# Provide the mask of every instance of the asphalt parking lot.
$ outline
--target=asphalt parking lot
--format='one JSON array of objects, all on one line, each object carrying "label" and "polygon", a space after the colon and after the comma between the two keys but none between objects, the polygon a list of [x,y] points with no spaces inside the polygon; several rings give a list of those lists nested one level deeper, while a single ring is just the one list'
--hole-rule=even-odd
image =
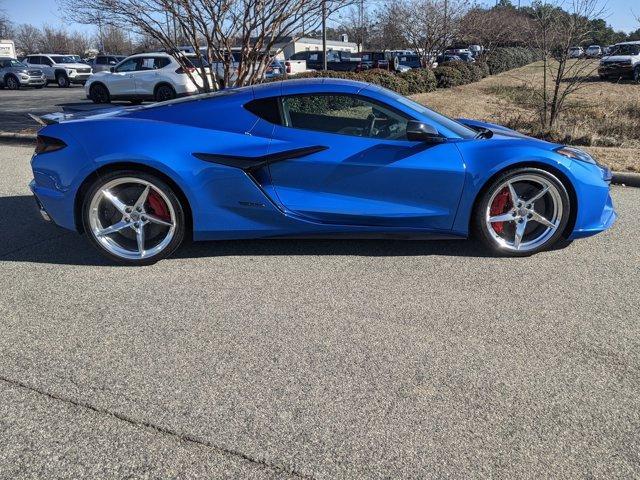
[{"label": "asphalt parking lot", "polygon": [[15,91],[0,88],[0,132],[23,133],[31,133],[40,126],[28,114],[40,115],[54,112],[73,111],[104,108],[115,105],[129,105],[129,102],[115,102],[111,105],[96,105],[86,99],[84,87],[80,85],[73,85],[68,88],[60,88],[55,85],[50,85],[42,89],[25,88]]},{"label": "asphalt parking lot", "polygon": [[1,478],[486,478],[640,478],[640,249],[640,189],[613,187],[613,195],[621,218],[611,231],[562,249],[522,259],[488,258],[471,242],[331,241],[255,241],[194,244],[182,249],[176,257],[146,268],[111,267],[80,236],[41,222],[28,189],[30,148],[0,144],[0,453]]}]

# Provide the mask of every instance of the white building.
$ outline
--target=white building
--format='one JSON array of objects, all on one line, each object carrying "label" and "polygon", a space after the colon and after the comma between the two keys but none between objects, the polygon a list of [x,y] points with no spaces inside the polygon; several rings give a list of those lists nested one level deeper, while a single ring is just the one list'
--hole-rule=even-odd
[{"label": "white building", "polygon": [[[316,38],[302,37],[294,40],[292,37],[284,37],[276,42],[273,47],[272,51],[277,52],[276,58],[283,59],[288,59],[292,55],[299,52],[308,51],[322,51],[322,38]],[[343,41],[327,40],[327,50],[344,51],[355,53],[357,52],[357,44],[349,41]]]}]

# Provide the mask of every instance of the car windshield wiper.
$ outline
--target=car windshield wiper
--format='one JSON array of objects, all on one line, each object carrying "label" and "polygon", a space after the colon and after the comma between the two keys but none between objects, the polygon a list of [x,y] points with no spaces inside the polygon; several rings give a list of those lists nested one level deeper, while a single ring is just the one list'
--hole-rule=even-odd
[{"label": "car windshield wiper", "polygon": [[493,131],[483,127],[477,127],[478,132],[475,137],[475,139],[489,139],[493,137]]}]

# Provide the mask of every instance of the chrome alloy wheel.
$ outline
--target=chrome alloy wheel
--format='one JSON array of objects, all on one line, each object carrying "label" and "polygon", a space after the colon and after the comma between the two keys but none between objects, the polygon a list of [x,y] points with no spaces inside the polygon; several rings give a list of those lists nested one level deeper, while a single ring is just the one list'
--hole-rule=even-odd
[{"label": "chrome alloy wheel", "polygon": [[512,251],[525,252],[537,249],[547,242],[556,232],[563,219],[563,207],[562,198],[559,190],[554,183],[544,176],[532,173],[527,173],[511,177],[496,188],[489,200],[485,214],[485,221],[488,232],[500,248]]},{"label": "chrome alloy wheel", "polygon": [[172,242],[176,229],[176,214],[170,201],[163,191],[144,179],[131,177],[121,177],[108,182],[95,192],[89,207],[89,226],[94,237],[107,252],[124,259],[137,260],[149,258],[161,252]]}]

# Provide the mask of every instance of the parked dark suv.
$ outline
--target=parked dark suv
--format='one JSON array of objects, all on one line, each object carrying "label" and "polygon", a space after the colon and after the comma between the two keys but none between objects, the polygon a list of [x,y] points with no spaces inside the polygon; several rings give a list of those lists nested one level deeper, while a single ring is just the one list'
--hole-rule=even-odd
[{"label": "parked dark suv", "polygon": [[363,71],[376,68],[379,69],[389,70],[391,65],[389,60],[384,52],[375,52],[361,52],[359,55],[361,59],[358,65],[356,71]]},{"label": "parked dark suv", "polygon": [[110,68],[115,66],[127,57],[119,55],[98,55],[87,63],[92,67],[94,73],[105,71],[110,71]]},{"label": "parked dark suv", "polygon": [[[350,52],[329,50],[327,53],[327,69],[337,71],[356,71],[360,63],[359,58],[352,57]],[[305,51],[293,54],[290,58],[292,60],[306,60],[307,66],[308,69],[321,70],[323,69],[323,60],[324,56],[322,51]]]},{"label": "parked dark suv", "polygon": [[43,88],[46,83],[46,78],[42,70],[29,67],[16,59],[8,57],[0,57],[0,88],[7,88],[11,90],[16,90],[24,86],[29,86],[37,88]]}]

